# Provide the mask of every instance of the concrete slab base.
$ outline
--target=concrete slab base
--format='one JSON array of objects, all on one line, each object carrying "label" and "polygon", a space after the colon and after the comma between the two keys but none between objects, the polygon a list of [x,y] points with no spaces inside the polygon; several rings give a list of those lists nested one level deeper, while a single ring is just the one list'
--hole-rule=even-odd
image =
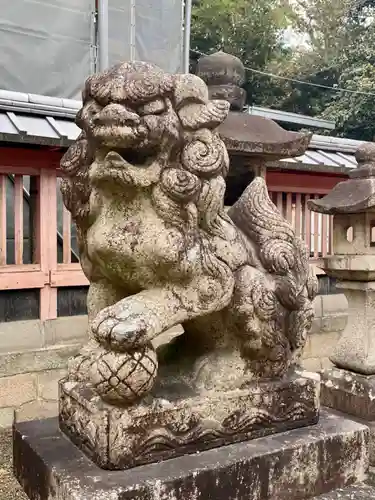
[{"label": "concrete slab base", "polygon": [[358,417],[367,421],[375,421],[375,375],[369,376],[337,368],[333,368],[321,371],[321,390],[320,397],[322,405]]},{"label": "concrete slab base", "polygon": [[64,436],[59,429],[57,419],[21,423],[15,424],[13,440],[14,452],[14,472],[31,500],[164,500],[299,500],[312,497],[365,480],[368,464],[368,431],[365,426],[323,411],[320,422],[316,425],[214,449],[191,455],[187,455],[123,471],[110,471],[100,469]]},{"label": "concrete slab base", "polygon": [[358,484],[345,488],[341,488],[325,495],[320,495],[313,500],[373,500],[375,497],[375,488],[366,484]]},{"label": "concrete slab base", "polygon": [[321,495],[315,498],[314,500],[373,500],[375,497],[375,488],[369,485],[363,484],[358,484],[342,489],[341,488],[330,493]]},{"label": "concrete slab base", "polygon": [[368,427],[370,432],[369,453],[370,464],[375,466],[375,375],[368,376],[351,372],[343,369],[333,368],[321,371],[321,404],[338,412],[343,416],[352,417],[357,421]]}]

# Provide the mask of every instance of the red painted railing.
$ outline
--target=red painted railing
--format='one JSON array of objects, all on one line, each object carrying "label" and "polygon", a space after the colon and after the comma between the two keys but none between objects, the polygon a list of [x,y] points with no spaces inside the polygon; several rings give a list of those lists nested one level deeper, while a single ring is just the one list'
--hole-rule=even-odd
[{"label": "red painted railing", "polygon": [[[83,274],[72,247],[72,227],[70,214],[63,208],[59,190],[57,169],[18,167],[15,175],[8,173],[15,169],[0,167],[0,290],[40,289],[40,319],[54,319],[57,315],[57,291],[59,287],[83,286],[89,283]],[[58,211],[62,216],[62,232],[58,231]],[[62,253],[61,260],[58,253]]]},{"label": "red painted railing", "polygon": [[[57,318],[57,288],[84,286],[88,283],[79,265],[74,230],[69,212],[63,207],[59,187],[58,174],[58,163],[61,153],[51,151],[48,159],[36,150],[25,154],[16,149],[5,157],[0,147],[0,207],[0,290],[40,289],[40,320]],[[304,238],[309,248],[312,260],[316,261],[332,252],[332,221],[331,217],[311,213],[307,207],[308,199],[320,196],[325,193],[303,192],[285,192],[278,188],[271,188],[270,196],[283,214],[293,225],[298,235]]]},{"label": "red painted railing", "polygon": [[295,230],[296,235],[304,239],[309,250],[311,259],[317,261],[326,256],[332,254],[332,229],[333,217],[312,212],[308,209],[307,205],[308,199],[320,198],[323,194],[294,192],[270,191],[270,197],[283,215],[292,225]]}]

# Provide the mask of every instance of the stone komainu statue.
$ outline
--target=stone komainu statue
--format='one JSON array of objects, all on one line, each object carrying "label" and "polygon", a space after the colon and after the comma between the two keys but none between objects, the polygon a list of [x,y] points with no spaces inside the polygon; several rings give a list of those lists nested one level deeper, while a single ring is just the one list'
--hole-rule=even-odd
[{"label": "stone komainu statue", "polygon": [[[88,305],[90,342],[70,364],[70,377],[90,382],[104,400],[113,403],[129,404],[153,391],[157,374],[161,384],[170,377],[200,392],[215,389],[230,390],[242,387],[248,381],[261,378],[282,377],[299,359],[313,315],[311,303],[316,293],[316,278],[310,275],[306,247],[270,200],[264,180],[257,177],[228,212],[224,208],[225,177],[230,166],[227,151],[216,129],[226,118],[230,107],[226,101],[209,100],[206,84],[194,75],[168,75],[155,66],[141,62],[132,62],[118,65],[87,80],[83,94],[83,106],[75,120],[83,132],[62,159],[61,166],[65,176],[62,186],[64,202],[77,226],[82,269],[90,282]],[[184,334],[161,352],[155,351],[151,341],[176,324],[183,324]]]}]

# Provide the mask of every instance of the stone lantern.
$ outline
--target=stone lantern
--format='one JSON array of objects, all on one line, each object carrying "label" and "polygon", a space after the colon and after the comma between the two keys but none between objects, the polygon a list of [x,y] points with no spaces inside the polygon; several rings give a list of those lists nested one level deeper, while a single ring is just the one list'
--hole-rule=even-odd
[{"label": "stone lantern", "polygon": [[322,371],[322,380],[321,401],[323,405],[348,413],[364,420],[374,430],[371,449],[371,459],[375,464],[375,143],[366,143],[359,148],[356,154],[358,168],[350,172],[349,179],[336,185],[332,191],[320,200],[311,200],[309,204],[312,211],[333,215],[333,245],[334,255],[324,259],[324,270],[328,276],[338,280],[337,287],[344,291],[348,301],[348,320],[347,325],[330,359],[336,368]]},{"label": "stone lantern", "polygon": [[196,70],[197,75],[206,83],[210,99],[220,99],[227,100],[230,104],[230,112],[227,118],[218,128],[221,137],[224,142],[230,157],[230,169],[226,180],[227,188],[225,200],[226,205],[232,205],[256,176],[265,176],[267,163],[303,155],[307,150],[312,134],[288,131],[270,119],[250,114],[244,110],[247,95],[242,86],[245,81],[245,69],[240,59],[222,51],[213,54],[201,57],[198,62]]},{"label": "stone lantern", "polygon": [[201,57],[198,62],[197,67],[197,74],[207,85],[210,99],[221,99],[226,100],[230,103],[232,111],[242,111],[246,102],[246,91],[241,87],[245,82],[246,71],[243,64],[240,59],[235,56],[226,53],[221,50],[213,54]]}]

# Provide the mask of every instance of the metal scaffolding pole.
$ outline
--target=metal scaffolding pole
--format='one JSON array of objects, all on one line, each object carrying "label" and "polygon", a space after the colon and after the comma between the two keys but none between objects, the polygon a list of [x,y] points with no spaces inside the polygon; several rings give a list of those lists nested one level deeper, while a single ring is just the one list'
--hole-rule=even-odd
[{"label": "metal scaffolding pole", "polygon": [[98,65],[99,71],[103,71],[108,68],[109,64],[109,41],[108,18],[108,0],[98,0],[98,55],[99,63]]},{"label": "metal scaffolding pole", "polygon": [[184,39],[183,43],[184,47],[183,70],[185,73],[189,73],[190,59],[190,48],[191,26],[192,0],[185,0],[185,11],[184,34]]}]

